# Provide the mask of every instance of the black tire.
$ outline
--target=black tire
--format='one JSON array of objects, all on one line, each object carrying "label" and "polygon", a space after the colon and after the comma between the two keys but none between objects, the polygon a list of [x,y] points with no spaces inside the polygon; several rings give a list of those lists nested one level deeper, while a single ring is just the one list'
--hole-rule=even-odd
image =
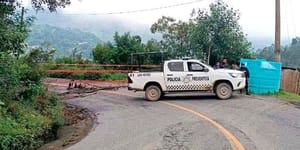
[{"label": "black tire", "polygon": [[224,100],[229,99],[232,95],[233,91],[231,85],[225,82],[221,82],[223,83],[219,83],[216,87],[216,88],[215,92],[218,98],[222,100]]},{"label": "black tire", "polygon": [[162,94],[162,92],[160,88],[158,86],[154,85],[151,85],[147,87],[145,92],[145,96],[147,100],[151,101],[155,101],[159,100]]},{"label": "black tire", "polygon": [[164,94],[162,91],[161,96],[160,98],[164,98],[165,96],[165,92]]}]

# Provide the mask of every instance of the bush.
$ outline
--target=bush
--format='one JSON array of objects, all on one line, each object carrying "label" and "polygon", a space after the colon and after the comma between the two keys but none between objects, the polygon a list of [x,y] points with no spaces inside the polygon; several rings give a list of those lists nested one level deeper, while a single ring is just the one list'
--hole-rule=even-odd
[{"label": "bush", "polygon": [[44,77],[44,73],[39,67],[32,64],[30,64],[26,63],[25,59],[21,58],[20,59],[16,59],[12,56],[8,54],[2,53],[0,53],[0,95],[3,99],[14,100],[28,100],[44,91],[41,90],[42,86],[42,78]]},{"label": "bush", "polygon": [[58,127],[62,126],[64,122],[62,108],[62,104],[58,97],[52,94],[48,94],[42,83],[42,80],[45,75],[43,71],[33,60],[37,58],[36,55],[25,56],[18,59],[6,53],[0,53],[0,150],[12,149],[35,149],[47,141],[55,139]]},{"label": "bush", "polygon": [[62,104],[58,97],[54,95],[45,95],[37,98],[35,102],[17,102],[13,101],[8,103],[6,108],[1,108],[0,127],[0,149],[34,149],[40,146],[46,142],[52,140],[56,138],[56,132],[58,128],[64,124],[64,121],[62,109]]}]

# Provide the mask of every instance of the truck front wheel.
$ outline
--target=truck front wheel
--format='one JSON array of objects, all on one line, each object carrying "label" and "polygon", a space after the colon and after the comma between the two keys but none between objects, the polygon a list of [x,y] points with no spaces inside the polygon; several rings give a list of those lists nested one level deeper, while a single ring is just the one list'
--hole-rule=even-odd
[{"label": "truck front wheel", "polygon": [[155,85],[151,85],[147,87],[145,92],[145,96],[147,100],[154,101],[160,100],[158,99],[161,97],[162,93],[161,89],[157,86]]},{"label": "truck front wheel", "polygon": [[232,89],[231,85],[227,84],[229,83],[224,82],[223,83],[219,83],[216,88],[216,91],[215,92],[218,98],[224,100],[229,99],[232,95],[233,92]]}]

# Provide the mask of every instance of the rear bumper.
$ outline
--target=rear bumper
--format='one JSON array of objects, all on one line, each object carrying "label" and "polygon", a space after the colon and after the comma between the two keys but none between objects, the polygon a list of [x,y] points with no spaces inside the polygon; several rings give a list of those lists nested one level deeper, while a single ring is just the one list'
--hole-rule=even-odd
[{"label": "rear bumper", "polygon": [[128,90],[139,91],[143,91],[143,89],[133,88],[129,86],[128,85]]}]

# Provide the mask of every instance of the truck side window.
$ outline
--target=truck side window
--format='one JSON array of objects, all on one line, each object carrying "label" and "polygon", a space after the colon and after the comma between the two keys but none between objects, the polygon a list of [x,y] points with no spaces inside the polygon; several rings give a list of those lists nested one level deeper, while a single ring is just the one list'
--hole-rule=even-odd
[{"label": "truck side window", "polygon": [[203,71],[204,69],[204,68],[201,64],[193,62],[188,62],[188,67],[189,71]]},{"label": "truck side window", "polygon": [[172,71],[176,71],[181,72],[182,71],[183,72],[184,71],[183,62],[169,62],[168,65],[169,70]]}]

